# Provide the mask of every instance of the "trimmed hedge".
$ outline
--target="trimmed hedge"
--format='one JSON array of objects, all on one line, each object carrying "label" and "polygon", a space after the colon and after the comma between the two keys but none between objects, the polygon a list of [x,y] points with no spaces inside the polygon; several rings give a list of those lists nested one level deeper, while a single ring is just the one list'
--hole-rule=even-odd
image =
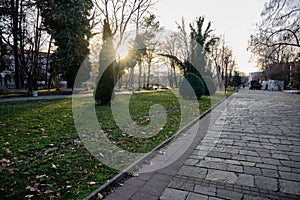
[{"label": "trimmed hedge", "polygon": [[179,85],[179,91],[180,95],[184,98],[193,98],[195,97],[200,98],[205,92],[205,85],[203,80],[193,73],[188,73],[186,74],[185,74],[183,79],[182,80]]}]

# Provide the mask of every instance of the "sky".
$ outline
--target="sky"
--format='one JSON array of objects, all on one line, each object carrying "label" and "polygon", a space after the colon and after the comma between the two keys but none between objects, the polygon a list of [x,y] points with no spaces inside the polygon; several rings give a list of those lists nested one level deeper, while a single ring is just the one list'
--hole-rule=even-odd
[{"label": "sky", "polygon": [[246,73],[257,71],[255,61],[251,61],[251,53],[247,51],[247,47],[250,34],[254,32],[255,28],[255,24],[259,22],[261,13],[267,0],[160,0],[156,6],[159,20],[162,26],[163,26],[168,30],[176,30],[176,21],[180,23],[183,16],[187,24],[195,21],[196,17],[204,16],[206,20],[212,22],[212,28],[215,34],[225,36],[225,44],[232,47],[234,56],[238,65],[238,69]]}]

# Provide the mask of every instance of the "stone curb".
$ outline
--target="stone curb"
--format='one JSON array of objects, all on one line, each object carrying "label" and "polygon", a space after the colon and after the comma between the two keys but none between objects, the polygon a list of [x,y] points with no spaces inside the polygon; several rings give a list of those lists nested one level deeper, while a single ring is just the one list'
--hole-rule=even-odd
[{"label": "stone curb", "polygon": [[162,148],[172,141],[172,140],[184,131],[189,128],[193,125],[199,120],[201,119],[208,114],[216,107],[234,95],[234,92],[233,94],[223,99],[215,105],[190,122],[182,128],[175,134],[171,137],[164,141],[153,149],[153,150],[146,154],[122,172],[121,172],[114,177],[106,183],[101,186],[90,194],[83,200],[96,200],[98,197],[98,193],[102,194],[108,191],[114,187],[115,185],[126,177],[131,175],[133,171],[137,168],[149,158],[158,150]]}]

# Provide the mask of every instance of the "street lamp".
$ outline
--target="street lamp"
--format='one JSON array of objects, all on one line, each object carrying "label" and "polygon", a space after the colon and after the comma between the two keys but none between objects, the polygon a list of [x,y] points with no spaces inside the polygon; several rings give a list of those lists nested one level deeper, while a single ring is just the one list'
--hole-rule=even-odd
[{"label": "street lamp", "polygon": [[227,75],[228,61],[228,56],[226,56],[224,61],[225,65],[225,84],[224,82],[225,88],[225,96],[226,96],[227,82],[228,76]]}]

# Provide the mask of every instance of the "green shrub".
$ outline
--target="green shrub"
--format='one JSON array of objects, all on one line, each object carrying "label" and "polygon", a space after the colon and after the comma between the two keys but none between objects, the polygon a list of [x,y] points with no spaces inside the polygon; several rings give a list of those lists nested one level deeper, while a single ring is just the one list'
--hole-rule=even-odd
[{"label": "green shrub", "polygon": [[214,95],[216,93],[217,87],[215,83],[212,78],[208,76],[204,76],[203,78],[205,86],[205,90],[204,94],[207,95]]},{"label": "green shrub", "polygon": [[179,85],[179,91],[180,95],[184,98],[191,98],[195,97],[199,98],[204,94],[205,90],[205,85],[202,79],[198,76],[193,73],[187,73],[182,80]]}]

